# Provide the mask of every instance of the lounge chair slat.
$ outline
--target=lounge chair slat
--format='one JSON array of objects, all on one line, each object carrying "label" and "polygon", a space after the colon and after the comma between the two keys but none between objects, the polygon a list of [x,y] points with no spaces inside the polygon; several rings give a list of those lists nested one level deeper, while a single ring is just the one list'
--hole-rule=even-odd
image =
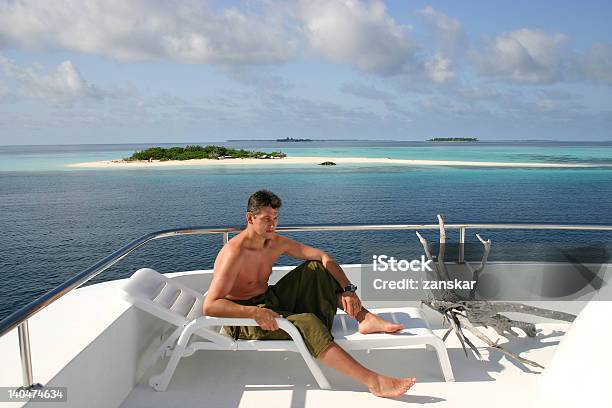
[{"label": "lounge chair slat", "polygon": [[155,287],[153,289],[153,285],[151,285],[151,290],[148,297],[151,301],[158,297],[161,292],[166,285],[166,283],[162,281],[159,281]]},{"label": "lounge chair slat", "polygon": [[180,294],[180,290],[172,285],[166,284],[163,288],[159,295],[154,299],[155,302],[169,309],[178,297]]},{"label": "lounge chair slat", "polygon": [[170,310],[180,314],[182,317],[187,317],[190,312],[197,301],[195,297],[185,292],[181,291],[175,302],[171,305]]},{"label": "lounge chair slat", "polygon": [[196,301],[191,308],[186,317],[188,321],[190,321],[199,317],[202,316],[203,312],[202,313],[203,305],[203,298],[196,298]]}]

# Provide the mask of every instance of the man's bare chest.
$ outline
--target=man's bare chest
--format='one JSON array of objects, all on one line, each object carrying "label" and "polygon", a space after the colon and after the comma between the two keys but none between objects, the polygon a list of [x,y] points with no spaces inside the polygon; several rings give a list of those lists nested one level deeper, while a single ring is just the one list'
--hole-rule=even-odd
[{"label": "man's bare chest", "polygon": [[272,270],[272,268],[279,256],[270,251],[248,251],[243,253],[238,264],[238,280],[243,281],[245,280],[259,282],[267,282]]}]

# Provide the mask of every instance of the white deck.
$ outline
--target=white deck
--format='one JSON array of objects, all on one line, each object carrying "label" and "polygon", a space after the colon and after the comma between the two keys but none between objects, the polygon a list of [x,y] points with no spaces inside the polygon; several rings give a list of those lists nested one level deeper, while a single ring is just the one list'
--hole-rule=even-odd
[{"label": "white deck", "polygon": [[[350,351],[354,357],[368,367],[385,374],[397,376],[416,376],[419,382],[404,396],[395,400],[373,397],[364,387],[344,375],[322,367],[333,388],[329,391],[319,390],[299,354],[287,352],[201,351],[181,361],[166,392],[155,392],[147,384],[150,374],[161,372],[165,359],[145,373],[140,368],[149,345],[170,327],[155,318],[134,308],[122,299],[118,288],[122,281],[112,281],[76,290],[30,319],[34,380],[43,384],[68,387],[68,403],[43,403],[43,407],[164,407],[178,405],[185,407],[259,407],[266,403],[278,407],[316,407],[337,404],[354,407],[399,406],[407,402],[428,404],[432,407],[542,407],[537,391],[540,370],[528,368],[509,360],[498,352],[490,352],[478,340],[474,340],[486,360],[479,362],[471,352],[466,357],[455,336],[451,335],[446,342],[456,382],[444,382],[435,353],[422,348],[361,351]],[[547,366],[563,334],[571,325],[544,320],[536,325],[541,331],[537,338],[501,339],[500,343],[522,356]],[[16,330],[0,338],[0,386],[21,386],[21,372]],[[210,270],[170,274],[198,291],[204,292],[210,281]],[[436,334],[443,336],[440,316],[425,309],[424,314]],[[358,282],[358,265],[343,266],[352,281]],[[389,307],[400,306],[396,302],[365,303],[369,307]],[[577,314],[582,305],[574,301],[563,310]],[[270,282],[279,278],[289,267],[276,268]],[[20,406],[24,403],[3,403],[3,407]],[[499,338],[493,331],[484,330],[494,339]]]},{"label": "white deck", "polygon": [[[165,407],[180,403],[180,407],[260,407],[266,405],[289,408],[330,406],[371,407],[391,407],[402,406],[406,403],[426,403],[432,407],[542,407],[536,399],[537,381],[541,370],[525,368],[511,362],[498,352],[489,353],[485,348],[479,348],[487,361],[478,361],[471,352],[467,359],[455,336],[446,341],[455,376],[455,382],[444,383],[435,353],[420,348],[404,350],[373,350],[369,353],[351,351],[352,356],[368,367],[389,375],[400,376],[416,376],[419,382],[404,396],[395,400],[379,398],[371,395],[366,388],[347,377],[324,367],[324,371],[334,390],[319,390],[299,354],[284,352],[243,352],[201,351],[181,362],[166,392],[155,392],[147,385],[146,380],[141,381],[120,406],[126,408]],[[546,323],[537,326],[543,330],[538,338],[515,339],[504,345],[513,351],[532,350],[520,352],[522,356],[537,361],[545,366],[550,361],[555,348],[568,325]],[[164,366],[159,364],[152,372],[161,372]],[[436,334],[443,335],[444,330],[435,330]]]}]

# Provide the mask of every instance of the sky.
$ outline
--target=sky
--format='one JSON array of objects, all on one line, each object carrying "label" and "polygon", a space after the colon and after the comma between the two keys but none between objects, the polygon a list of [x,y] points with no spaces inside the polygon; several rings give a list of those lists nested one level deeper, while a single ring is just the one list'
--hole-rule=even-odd
[{"label": "sky", "polygon": [[465,1],[249,0],[245,1],[71,0],[58,1],[0,0],[0,145],[179,142],[197,142],[294,137],[320,139],[423,140],[435,137],[476,137],[482,140],[612,140],[612,1]]}]

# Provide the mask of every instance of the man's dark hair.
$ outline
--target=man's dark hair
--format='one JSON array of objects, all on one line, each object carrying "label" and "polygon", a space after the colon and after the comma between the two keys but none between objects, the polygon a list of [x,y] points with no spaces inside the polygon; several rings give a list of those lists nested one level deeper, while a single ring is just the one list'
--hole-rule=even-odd
[{"label": "man's dark hair", "polygon": [[268,190],[263,189],[256,192],[251,195],[248,200],[247,207],[247,212],[251,212],[254,216],[257,215],[262,207],[266,207],[268,206],[274,209],[278,209],[282,206],[282,202],[280,198],[272,192]]}]

